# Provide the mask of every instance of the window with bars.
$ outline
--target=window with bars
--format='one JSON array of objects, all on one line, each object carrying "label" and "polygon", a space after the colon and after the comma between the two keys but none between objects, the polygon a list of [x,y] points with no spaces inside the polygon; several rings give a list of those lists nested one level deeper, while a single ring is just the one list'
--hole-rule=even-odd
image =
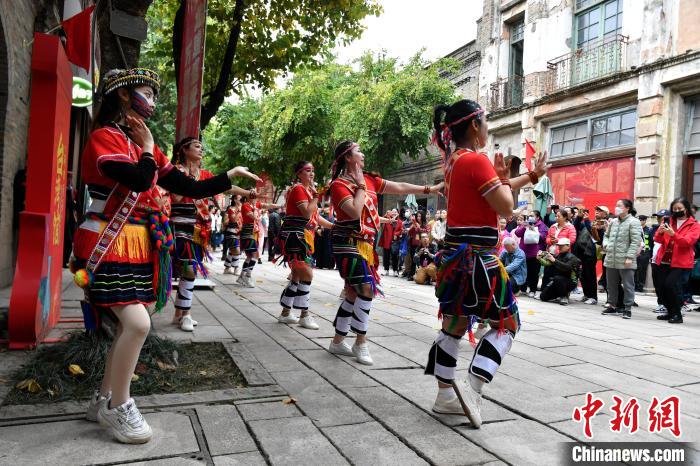
[{"label": "window with bars", "polygon": [[552,128],[550,134],[550,155],[552,159],[563,158],[589,152],[599,151],[618,147],[631,146],[635,144],[635,129],[637,117],[636,109],[630,109],[603,115],[594,115],[584,120]]},{"label": "window with bars", "polygon": [[524,40],[524,19],[520,19],[511,25],[510,38],[510,43],[515,43]]}]

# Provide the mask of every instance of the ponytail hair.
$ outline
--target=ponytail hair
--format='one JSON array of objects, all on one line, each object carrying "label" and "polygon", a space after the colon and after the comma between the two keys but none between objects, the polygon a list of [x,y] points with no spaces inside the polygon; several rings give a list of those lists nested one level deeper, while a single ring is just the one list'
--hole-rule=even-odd
[{"label": "ponytail hair", "polygon": [[451,152],[451,141],[462,141],[465,139],[467,130],[474,120],[481,126],[484,110],[477,102],[467,99],[462,99],[451,105],[438,105],[434,108],[433,119],[433,124],[434,132],[433,141],[443,153],[445,161]]},{"label": "ponytail hair", "polygon": [[346,165],[345,155],[349,153],[355,143],[349,140],[345,140],[338,144],[335,149],[334,154],[334,161],[331,167],[331,181],[337,178],[345,167]]},{"label": "ponytail hair", "polygon": [[635,208],[634,209],[633,201],[629,199],[620,199],[620,203],[621,201],[626,208],[627,206],[630,215],[635,216],[637,215],[637,212]]}]

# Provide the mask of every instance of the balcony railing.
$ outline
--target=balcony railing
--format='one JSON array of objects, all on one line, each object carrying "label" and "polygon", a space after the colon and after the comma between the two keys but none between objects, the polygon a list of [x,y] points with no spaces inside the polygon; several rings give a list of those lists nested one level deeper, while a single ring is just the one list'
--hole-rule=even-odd
[{"label": "balcony railing", "polygon": [[518,106],[523,103],[523,77],[518,75],[513,75],[507,78],[501,78],[490,85],[489,100],[489,107],[491,111],[496,111]]},{"label": "balcony railing", "polygon": [[547,94],[553,92],[617,73],[625,69],[625,64],[627,36],[617,35],[602,39],[548,62],[549,77],[546,89]]}]

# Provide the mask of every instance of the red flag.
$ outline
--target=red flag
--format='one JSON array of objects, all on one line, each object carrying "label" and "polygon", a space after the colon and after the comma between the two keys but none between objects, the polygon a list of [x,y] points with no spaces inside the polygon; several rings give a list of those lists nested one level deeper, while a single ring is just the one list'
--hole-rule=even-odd
[{"label": "red flag", "polygon": [[91,60],[91,15],[95,7],[94,5],[87,8],[81,12],[62,22],[62,27],[66,35],[66,52],[68,60],[89,72]]},{"label": "red flag", "polygon": [[535,149],[533,146],[531,142],[526,139],[525,142],[526,157],[525,161],[526,167],[528,171],[532,171],[533,170],[532,165],[532,159],[535,154]]}]

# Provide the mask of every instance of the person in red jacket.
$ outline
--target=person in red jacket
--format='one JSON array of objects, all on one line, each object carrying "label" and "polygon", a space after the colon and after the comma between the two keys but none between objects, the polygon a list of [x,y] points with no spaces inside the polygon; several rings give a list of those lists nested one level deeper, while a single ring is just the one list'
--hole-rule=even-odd
[{"label": "person in red jacket", "polygon": [[661,245],[656,257],[656,264],[654,281],[662,284],[659,288],[661,304],[665,306],[669,313],[657,316],[658,320],[666,320],[670,323],[683,323],[681,311],[683,290],[693,268],[695,256],[694,246],[700,237],[700,225],[691,214],[691,207],[689,201],[682,197],[673,200],[671,204],[671,218],[665,217],[663,223],[659,226],[653,240]]}]

